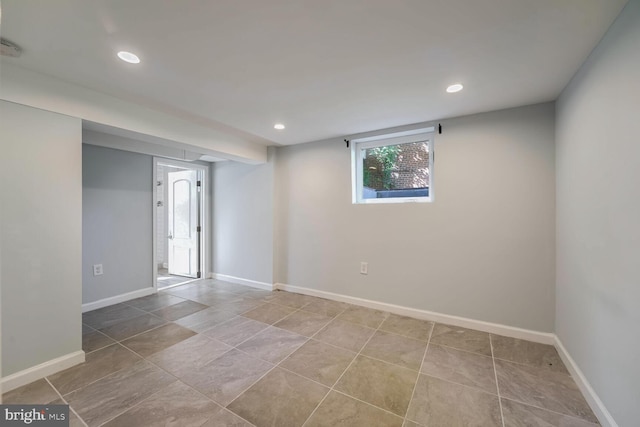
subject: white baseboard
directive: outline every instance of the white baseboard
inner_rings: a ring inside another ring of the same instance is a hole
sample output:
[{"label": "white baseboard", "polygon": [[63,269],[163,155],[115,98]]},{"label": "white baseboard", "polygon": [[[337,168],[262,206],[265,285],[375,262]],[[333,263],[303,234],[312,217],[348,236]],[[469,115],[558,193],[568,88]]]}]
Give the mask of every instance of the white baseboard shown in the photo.
[{"label": "white baseboard", "polygon": [[48,361],[15,373],[2,378],[0,384],[1,392],[5,393],[32,382],[51,375],[81,363],[85,362],[85,352],[80,350]]},{"label": "white baseboard", "polygon": [[554,335],[555,339],[554,344],[562,360],[585,398],[596,416],[603,427],[618,427],[618,425],[612,416],[594,390],[578,366],[568,352],[557,335]]},{"label": "white baseboard", "polygon": [[274,287],[280,290],[324,298],[385,311],[400,315],[473,329],[491,333],[540,343],[553,345],[555,343],[554,334],[530,330],[499,324],[487,322],[429,311],[417,309],[339,294],[280,283],[276,283]]},{"label": "white baseboard", "polygon": [[101,308],[119,303],[131,300],[137,298],[147,296],[156,293],[156,289],[153,287],[149,287],[123,294],[98,300],[93,302],[82,304],[82,313]]},{"label": "white baseboard", "polygon": [[260,289],[272,291],[276,289],[274,284],[246,279],[217,273],[210,273],[211,278],[237,284],[244,285]]}]

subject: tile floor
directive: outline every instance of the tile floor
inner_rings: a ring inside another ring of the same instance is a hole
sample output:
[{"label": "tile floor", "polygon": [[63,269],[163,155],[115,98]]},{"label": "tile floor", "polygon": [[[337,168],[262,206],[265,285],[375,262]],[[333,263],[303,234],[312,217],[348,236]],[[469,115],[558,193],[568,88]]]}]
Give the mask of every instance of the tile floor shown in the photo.
[{"label": "tile floor", "polygon": [[83,345],[87,362],[5,394],[4,403],[68,403],[72,410],[72,426],[289,426],[549,426],[594,427],[598,422],[553,347],[405,317],[328,300],[283,292],[269,292],[213,280],[202,280],[146,297],[83,314]]},{"label": "tile floor", "polygon": [[192,281],[195,279],[189,277],[179,276],[169,274],[167,269],[159,268],[157,274],[157,285],[159,289]]}]

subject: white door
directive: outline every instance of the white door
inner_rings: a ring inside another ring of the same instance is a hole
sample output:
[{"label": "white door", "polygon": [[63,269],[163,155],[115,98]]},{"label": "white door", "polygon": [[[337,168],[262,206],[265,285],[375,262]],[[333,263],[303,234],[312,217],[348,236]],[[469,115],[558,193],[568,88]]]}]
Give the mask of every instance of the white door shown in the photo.
[{"label": "white door", "polygon": [[198,172],[194,169],[168,173],[168,262],[168,268],[169,274],[199,278],[199,215]]}]

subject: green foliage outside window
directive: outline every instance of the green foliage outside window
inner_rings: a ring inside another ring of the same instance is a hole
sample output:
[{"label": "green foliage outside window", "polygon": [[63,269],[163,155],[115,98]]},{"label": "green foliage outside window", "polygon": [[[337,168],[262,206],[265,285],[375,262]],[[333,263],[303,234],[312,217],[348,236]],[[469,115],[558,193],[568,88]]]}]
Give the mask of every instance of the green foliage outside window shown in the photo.
[{"label": "green foliage outside window", "polygon": [[[366,150],[366,156],[371,156],[375,158],[380,165],[382,170],[380,172],[383,187],[387,190],[393,189],[392,176],[392,172],[396,169],[397,165],[398,156],[401,151],[400,145],[391,145],[387,146],[378,147]],[[371,187],[370,183],[372,178],[371,175],[371,171],[364,167],[363,174],[363,184],[367,187]]]}]

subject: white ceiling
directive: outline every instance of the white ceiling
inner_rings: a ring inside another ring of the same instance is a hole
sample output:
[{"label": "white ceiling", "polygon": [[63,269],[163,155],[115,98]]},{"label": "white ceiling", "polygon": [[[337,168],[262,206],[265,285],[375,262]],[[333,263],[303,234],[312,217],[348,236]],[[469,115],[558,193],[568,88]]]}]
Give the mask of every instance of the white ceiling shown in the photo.
[{"label": "white ceiling", "polygon": [[[2,36],[23,47],[23,56],[5,61],[210,126],[256,136],[265,144],[294,144],[437,119],[541,102],[555,99],[619,13],[627,0],[177,0],[58,0],[54,1],[2,0]],[[114,54],[121,49],[137,53],[143,62],[136,66],[119,61]],[[446,85],[461,81],[466,89],[455,95],[445,93]],[[288,129],[276,132],[272,124],[282,121]]]}]

